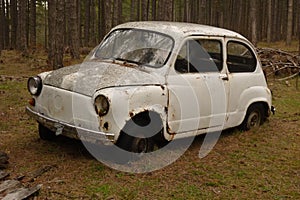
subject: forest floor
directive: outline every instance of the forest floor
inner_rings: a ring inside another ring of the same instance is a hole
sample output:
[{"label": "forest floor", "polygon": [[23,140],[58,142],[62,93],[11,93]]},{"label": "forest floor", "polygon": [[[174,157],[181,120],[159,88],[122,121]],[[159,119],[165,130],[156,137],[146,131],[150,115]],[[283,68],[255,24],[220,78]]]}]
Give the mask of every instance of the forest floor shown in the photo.
[{"label": "forest floor", "polygon": [[[25,113],[25,107],[30,97],[26,87],[27,78],[40,72],[50,70],[46,65],[45,52],[41,51],[30,57],[23,57],[15,51],[3,51],[0,60],[0,151],[5,151],[9,156],[9,166],[8,170],[11,179],[25,177],[22,182],[26,185],[44,184],[35,199],[300,199],[300,91],[295,88],[295,80],[290,81],[289,84],[273,81],[269,82],[269,86],[272,90],[274,95],[273,103],[277,109],[276,115],[272,115],[266,123],[257,130],[253,131],[241,132],[237,130],[226,131],[221,137],[212,151],[205,158],[199,159],[198,154],[204,137],[196,137],[193,143],[181,158],[172,164],[160,170],[149,173],[141,174],[126,173],[114,170],[104,165],[93,158],[79,141],[61,137],[54,142],[44,141],[39,139],[36,122],[28,117]],[[42,175],[30,180],[26,179],[32,172],[49,166],[48,170]],[[78,62],[66,58],[66,64]]]}]

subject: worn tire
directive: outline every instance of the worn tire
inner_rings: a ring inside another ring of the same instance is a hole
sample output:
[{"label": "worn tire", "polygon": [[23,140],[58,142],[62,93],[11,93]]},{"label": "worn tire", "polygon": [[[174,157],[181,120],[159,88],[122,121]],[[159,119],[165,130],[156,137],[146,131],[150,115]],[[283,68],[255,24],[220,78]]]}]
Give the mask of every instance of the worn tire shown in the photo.
[{"label": "worn tire", "polygon": [[118,138],[117,146],[124,150],[131,152],[138,153],[145,153],[152,152],[154,148],[154,142],[153,138],[135,137],[134,137],[123,132],[122,131],[119,140]]},{"label": "worn tire", "polygon": [[244,120],[240,126],[240,129],[243,131],[245,131],[259,127],[264,122],[266,118],[265,113],[265,109],[263,105],[258,103],[256,104],[252,104],[248,109],[245,117]]},{"label": "worn tire", "polygon": [[38,128],[40,138],[43,140],[51,141],[55,139],[56,137],[55,132],[52,131],[46,127],[39,123]]}]

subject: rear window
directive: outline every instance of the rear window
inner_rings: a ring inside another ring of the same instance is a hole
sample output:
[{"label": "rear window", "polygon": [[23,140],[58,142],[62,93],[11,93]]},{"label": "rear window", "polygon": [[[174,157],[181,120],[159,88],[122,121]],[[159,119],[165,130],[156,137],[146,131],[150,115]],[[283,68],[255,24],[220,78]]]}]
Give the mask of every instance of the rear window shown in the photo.
[{"label": "rear window", "polygon": [[227,45],[227,65],[229,72],[234,73],[253,72],[256,70],[256,65],[257,61],[251,49],[246,45],[242,43],[234,41],[230,41]]}]

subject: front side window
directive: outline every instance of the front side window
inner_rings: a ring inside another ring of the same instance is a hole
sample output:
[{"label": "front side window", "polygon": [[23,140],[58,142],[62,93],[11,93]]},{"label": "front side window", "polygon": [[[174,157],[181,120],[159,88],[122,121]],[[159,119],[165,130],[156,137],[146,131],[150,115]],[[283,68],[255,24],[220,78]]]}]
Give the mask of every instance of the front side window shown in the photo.
[{"label": "front side window", "polygon": [[234,41],[230,41],[227,45],[227,65],[229,72],[234,73],[253,72],[255,71],[256,67],[256,62],[257,62],[253,52],[252,51],[249,47],[242,43]]},{"label": "front side window", "polygon": [[174,42],[172,38],[166,35],[159,33],[151,31],[135,29],[120,29],[112,32],[102,43],[96,52],[94,56],[98,59],[115,59],[134,63],[157,68],[162,66],[166,63],[168,58],[172,51],[174,44]]},{"label": "front side window", "polygon": [[222,49],[221,42],[217,40],[203,39],[194,39],[192,40],[188,40],[182,47],[177,57],[175,65],[175,70],[181,73],[187,73],[208,72],[218,72],[222,70],[223,66]]}]

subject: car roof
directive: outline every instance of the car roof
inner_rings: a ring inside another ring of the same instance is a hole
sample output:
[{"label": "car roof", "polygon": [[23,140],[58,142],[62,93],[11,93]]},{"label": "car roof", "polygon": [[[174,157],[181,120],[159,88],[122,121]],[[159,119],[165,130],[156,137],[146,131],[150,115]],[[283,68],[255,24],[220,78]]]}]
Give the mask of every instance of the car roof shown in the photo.
[{"label": "car roof", "polygon": [[237,38],[245,40],[247,40],[245,37],[240,34],[233,31],[222,28],[221,28],[205,25],[190,23],[176,22],[154,21],[142,21],[138,22],[129,22],[122,24],[121,24],[114,28],[115,29],[135,28],[139,29],[143,29],[164,33],[176,38],[180,36],[184,37],[192,35],[202,35],[215,36],[230,37]]}]

